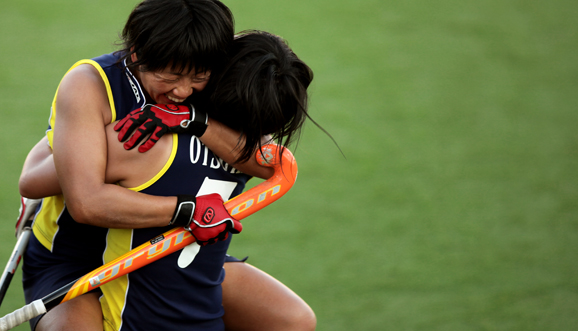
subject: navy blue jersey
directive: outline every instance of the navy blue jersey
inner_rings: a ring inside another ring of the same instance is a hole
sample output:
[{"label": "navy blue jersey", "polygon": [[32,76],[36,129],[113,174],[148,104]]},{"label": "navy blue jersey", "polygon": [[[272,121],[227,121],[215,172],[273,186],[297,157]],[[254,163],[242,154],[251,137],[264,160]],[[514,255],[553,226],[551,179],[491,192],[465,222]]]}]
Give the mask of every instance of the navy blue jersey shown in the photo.
[{"label": "navy blue jersey", "polygon": [[[223,314],[221,284],[224,278],[223,264],[230,239],[210,246],[201,247],[195,243],[181,251],[177,252],[103,286],[104,296],[101,301],[105,318],[106,330],[141,330],[145,324],[148,329],[184,330],[192,327],[196,330],[224,330],[221,318]],[[131,189],[154,195],[199,194],[219,193],[225,201],[241,193],[248,176],[239,173],[217,157],[195,137],[181,134],[173,136],[173,153],[165,165],[166,172],[159,174],[152,180],[136,188]],[[129,250],[172,228],[168,226],[161,228],[137,229],[133,230],[119,229],[110,229],[108,235],[108,242],[115,244],[108,246],[105,252],[105,262],[111,261]]]}]

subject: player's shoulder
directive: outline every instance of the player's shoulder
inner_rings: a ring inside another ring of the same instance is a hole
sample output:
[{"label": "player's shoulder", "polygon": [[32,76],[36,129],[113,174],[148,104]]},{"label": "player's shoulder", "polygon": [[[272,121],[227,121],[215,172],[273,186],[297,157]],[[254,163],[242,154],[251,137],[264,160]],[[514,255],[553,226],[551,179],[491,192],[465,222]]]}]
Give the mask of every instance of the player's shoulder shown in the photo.
[{"label": "player's shoulder", "polygon": [[69,69],[64,78],[65,79],[89,83],[101,83],[107,75],[106,70],[115,67],[115,65],[119,63],[120,54],[114,53],[106,54],[92,59],[84,59],[77,62]]},{"label": "player's shoulder", "polygon": [[174,158],[173,144],[176,143],[176,134],[167,134],[162,136],[154,146],[148,151],[144,153],[139,152],[137,147],[128,151],[124,149],[123,143],[118,140],[118,132],[114,131],[114,125],[116,122],[106,126],[107,142],[107,156],[106,183],[119,183],[121,186],[129,188],[136,188],[154,179],[159,176],[164,168],[171,165],[171,159]]},{"label": "player's shoulder", "polygon": [[78,105],[83,104],[82,109],[86,112],[92,109],[98,112],[103,112],[103,116],[107,119],[111,117],[109,107],[106,85],[104,80],[101,74],[97,68],[89,62],[85,63],[78,63],[67,72],[60,83],[55,100],[57,108],[62,112],[69,108],[73,111],[78,110]]},{"label": "player's shoulder", "polygon": [[76,86],[80,84],[85,87],[88,85],[92,85],[96,84],[99,85],[102,83],[102,79],[97,67],[90,63],[79,63],[68,71],[65,75],[63,79],[61,84],[72,84]]}]

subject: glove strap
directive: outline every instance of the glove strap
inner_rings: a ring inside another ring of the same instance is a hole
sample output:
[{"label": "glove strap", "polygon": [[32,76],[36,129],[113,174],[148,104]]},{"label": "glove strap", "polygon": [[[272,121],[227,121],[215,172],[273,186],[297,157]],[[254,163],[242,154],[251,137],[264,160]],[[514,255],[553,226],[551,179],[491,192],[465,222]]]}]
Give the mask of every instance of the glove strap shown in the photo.
[{"label": "glove strap", "polygon": [[193,216],[195,209],[196,204],[196,200],[195,196],[189,195],[177,195],[177,203],[173,217],[169,224],[169,225],[182,226],[188,228],[193,220]]},{"label": "glove strap", "polygon": [[196,110],[193,105],[190,105],[191,113],[191,120],[185,120],[181,121],[180,126],[185,129],[190,133],[195,136],[200,138],[205,132],[208,126],[208,118],[207,114],[201,111]]}]

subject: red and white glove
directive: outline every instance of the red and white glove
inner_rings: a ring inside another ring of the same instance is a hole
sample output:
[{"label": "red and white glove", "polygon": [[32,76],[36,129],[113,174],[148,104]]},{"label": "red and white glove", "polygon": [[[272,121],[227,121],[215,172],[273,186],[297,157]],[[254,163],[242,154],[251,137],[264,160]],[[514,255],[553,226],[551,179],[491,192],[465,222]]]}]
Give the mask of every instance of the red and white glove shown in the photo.
[{"label": "red and white glove", "polygon": [[195,238],[197,243],[202,246],[213,244],[227,239],[229,232],[236,234],[242,232],[242,224],[230,215],[224,206],[222,198],[219,194],[210,194],[196,197],[183,195],[178,196],[177,206],[172,220],[169,225],[183,226],[192,233]]},{"label": "red and white glove", "polygon": [[207,115],[203,112],[196,110],[193,106],[175,105],[171,104],[163,105],[158,104],[156,105],[148,104],[143,107],[134,110],[115,125],[114,130],[119,132],[118,138],[120,142],[124,141],[134,132],[132,136],[124,145],[125,149],[130,150],[140,143],[146,137],[150,134],[148,138],[138,149],[139,152],[147,152],[166,132],[177,133],[183,133],[187,132],[198,137],[203,135],[207,127]]}]

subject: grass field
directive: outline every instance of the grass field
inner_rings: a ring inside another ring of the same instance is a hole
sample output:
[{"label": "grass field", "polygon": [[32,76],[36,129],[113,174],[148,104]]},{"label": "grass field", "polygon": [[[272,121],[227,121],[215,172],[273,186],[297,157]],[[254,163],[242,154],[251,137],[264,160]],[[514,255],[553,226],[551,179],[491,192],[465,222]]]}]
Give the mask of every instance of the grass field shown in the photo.
[{"label": "grass field", "polygon": [[[310,303],[318,318],[318,330],[578,330],[578,89],[578,2],[565,0],[539,1],[394,1],[295,0],[291,1],[223,0],[235,14],[238,31],[251,28],[267,30],[285,37],[298,55],[314,69],[315,79],[311,91],[311,115],[337,140],[345,158],[326,135],[309,122],[295,153],[300,169],[297,185],[281,201],[246,220],[244,232],[233,241],[232,254],[251,256],[249,261],[283,281]],[[43,134],[53,94],[62,75],[75,61],[112,51],[126,17],[137,1],[21,1],[3,3],[0,15],[0,111],[3,121],[0,131],[0,217],[4,231],[0,231],[0,262],[4,264],[14,246],[13,228],[18,205],[17,181],[26,153]],[[0,309],[1,316],[24,304],[18,275]]]}]

